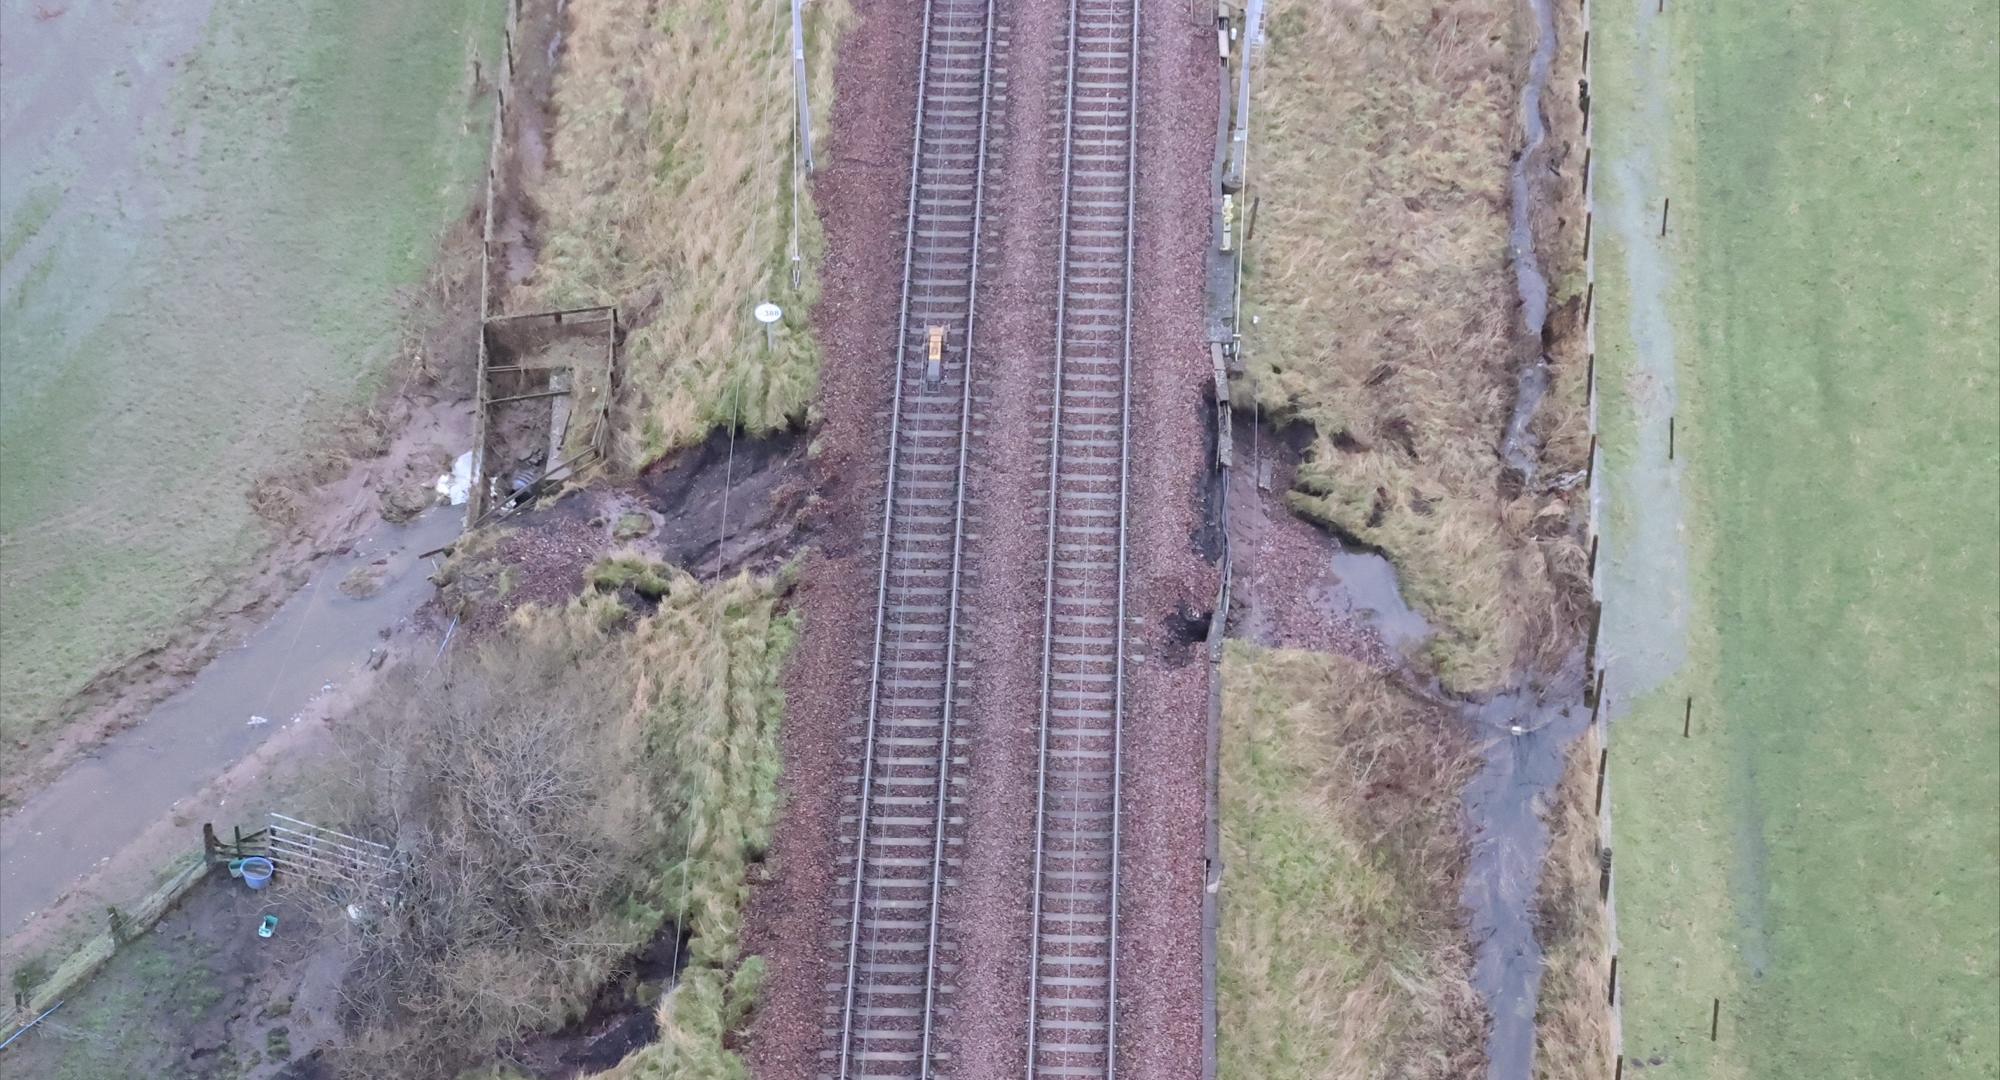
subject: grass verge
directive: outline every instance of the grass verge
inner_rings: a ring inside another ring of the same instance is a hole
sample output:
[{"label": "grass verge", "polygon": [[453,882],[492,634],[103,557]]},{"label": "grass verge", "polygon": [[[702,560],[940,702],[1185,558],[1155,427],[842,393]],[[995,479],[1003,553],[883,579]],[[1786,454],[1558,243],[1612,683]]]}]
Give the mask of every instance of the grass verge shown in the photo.
[{"label": "grass verge", "polygon": [[1457,794],[1476,763],[1457,720],[1360,664],[1332,655],[1264,649],[1233,640],[1226,651],[1221,811],[1225,879],[1218,936],[1219,1060],[1225,1080],[1375,1077],[1454,1078],[1472,1075],[1483,1060],[1484,1014],[1469,981],[1472,955],[1460,899],[1469,846]]},{"label": "grass verge", "polygon": [[[796,114],[788,5],[767,0],[657,4],[626,0],[573,0],[562,68],[557,72],[550,172],[530,195],[540,212],[542,242],[534,275],[509,303],[516,309],[616,303],[629,330],[622,352],[625,393],[614,414],[616,456],[627,465],[643,465],[735,420],[752,433],[767,433],[804,417],[817,386],[818,350],[807,330],[823,236],[808,199],[794,183],[792,135]],[[823,0],[806,6],[807,62],[820,154],[831,103],[833,50],[848,13],[843,0]],[[786,309],[769,342],[750,311],[765,299]],[[800,282],[791,283],[795,223]]]},{"label": "grass verge", "polygon": [[[1645,317],[1659,309],[1677,344],[1678,432],[1692,583],[1687,662],[1619,717],[1613,755],[1623,1018],[1628,1060],[1658,1058],[1671,1077],[1992,1077],[2000,1074],[2000,795],[1993,780],[2000,763],[2000,494],[1993,477],[2000,441],[2000,120],[1991,73],[2000,17],[1992,7],[1935,0],[1892,6],[1744,7],[1693,0],[1668,12],[1606,4],[1597,11],[1600,153],[1611,168],[1606,204],[1656,208],[1672,195],[1671,235],[1641,241],[1664,255],[1671,287],[1655,297],[1631,271],[1647,252],[1615,239],[1602,253],[1600,340],[1611,473],[1656,467],[1635,457],[1648,351],[1661,348]],[[1656,132],[1646,118],[1663,96],[1674,122]],[[1616,171],[1649,155],[1660,167],[1640,176]],[[1643,519],[1645,507],[1613,506],[1614,522]],[[1679,733],[1688,697],[1694,700],[1692,739]],[[1715,1042],[1708,1027],[1715,998],[1722,1010]]]},{"label": "grass verge", "polygon": [[[54,733],[66,702],[100,672],[136,657],[216,602],[270,537],[244,492],[278,462],[307,455],[307,435],[375,396],[401,341],[404,306],[451,219],[468,207],[484,144],[483,106],[471,96],[473,58],[498,46],[501,7],[493,0],[441,0],[435,3],[323,0],[284,5],[218,0],[199,45],[179,66],[164,100],[128,138],[124,110],[143,108],[126,70],[87,92],[74,142],[54,145],[41,163],[9,161],[36,193],[9,213],[7,286],[0,298],[0,342],[6,391],[0,400],[0,740],[23,752]],[[119,38],[122,16],[73,9],[63,20],[103,18],[103,49],[156,47]],[[86,48],[80,57],[53,52],[40,63],[84,69],[121,62]],[[157,57],[132,63],[152,73],[168,69]],[[10,771],[36,755],[9,753]]]},{"label": "grass verge", "polygon": [[[1294,507],[1386,552],[1397,562],[1410,599],[1441,625],[1434,653],[1447,683],[1462,690],[1492,689],[1525,664],[1552,661],[1564,648],[1582,584],[1568,498],[1508,490],[1496,450],[1513,400],[1514,371],[1539,347],[1519,332],[1508,250],[1508,165],[1518,144],[1516,69],[1529,41],[1517,4],[1501,0],[1457,0],[1451,3],[1276,0],[1267,7],[1267,45],[1255,93],[1252,180],[1260,208],[1245,270],[1248,393],[1276,417],[1307,419],[1319,432],[1292,497]],[[1587,440],[1581,430],[1580,358],[1558,351],[1557,387],[1538,426],[1547,476],[1579,469]],[[1545,261],[1555,283],[1558,330],[1577,308],[1573,247],[1554,243]],[[1552,91],[1554,138],[1566,146],[1578,123]]]}]

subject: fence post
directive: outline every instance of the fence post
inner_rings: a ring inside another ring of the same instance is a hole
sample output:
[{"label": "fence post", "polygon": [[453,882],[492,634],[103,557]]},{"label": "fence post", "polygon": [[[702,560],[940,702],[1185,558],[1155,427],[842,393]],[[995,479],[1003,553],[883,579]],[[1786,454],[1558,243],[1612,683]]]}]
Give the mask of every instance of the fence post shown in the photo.
[{"label": "fence post", "polygon": [[1608,748],[1600,750],[1600,760],[1598,768],[1595,803],[1596,811],[1601,814],[1602,810],[1605,781],[1608,763]]},{"label": "fence post", "polygon": [[815,170],[810,121],[810,112],[801,8],[803,0],[791,0],[791,29],[794,73],[802,163],[805,173],[810,174]]}]

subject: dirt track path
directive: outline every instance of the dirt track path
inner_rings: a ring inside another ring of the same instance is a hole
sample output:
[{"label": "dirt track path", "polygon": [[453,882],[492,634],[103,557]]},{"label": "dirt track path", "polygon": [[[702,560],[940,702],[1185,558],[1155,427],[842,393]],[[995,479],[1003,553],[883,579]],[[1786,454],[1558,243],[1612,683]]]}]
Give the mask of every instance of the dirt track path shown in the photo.
[{"label": "dirt track path", "polygon": [[[156,823],[168,818],[279,731],[317,719],[368,682],[370,652],[379,647],[409,648],[411,634],[394,637],[433,594],[429,563],[416,557],[456,536],[461,520],[458,510],[442,506],[401,527],[383,526],[348,553],[324,562],[308,583],[237,647],[210,663],[190,685],[68,770],[0,822],[0,932],[9,936],[60,920],[66,912],[131,901],[96,874]],[[340,582],[360,567],[379,573],[380,590],[365,598],[345,595]],[[141,861],[157,863],[198,845],[197,822],[189,821],[176,847],[132,853]],[[270,807],[247,805],[228,820],[253,822]]]}]

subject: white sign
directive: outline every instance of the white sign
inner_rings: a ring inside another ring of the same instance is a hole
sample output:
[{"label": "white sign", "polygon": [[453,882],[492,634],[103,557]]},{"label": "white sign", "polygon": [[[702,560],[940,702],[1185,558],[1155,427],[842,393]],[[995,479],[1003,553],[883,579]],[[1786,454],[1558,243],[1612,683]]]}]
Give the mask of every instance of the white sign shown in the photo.
[{"label": "white sign", "polygon": [[783,310],[776,304],[765,302],[759,304],[754,311],[754,316],[756,320],[768,326],[779,321],[783,315]]}]

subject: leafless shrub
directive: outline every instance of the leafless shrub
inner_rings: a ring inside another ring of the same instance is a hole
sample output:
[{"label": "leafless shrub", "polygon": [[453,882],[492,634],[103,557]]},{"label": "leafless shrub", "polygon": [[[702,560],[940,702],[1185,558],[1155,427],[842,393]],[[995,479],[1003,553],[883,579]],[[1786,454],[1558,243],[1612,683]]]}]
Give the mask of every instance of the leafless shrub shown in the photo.
[{"label": "leafless shrub", "polygon": [[541,632],[517,632],[464,652],[433,673],[416,664],[400,671],[350,721],[343,736],[361,817],[395,838],[399,856],[389,909],[367,931],[343,990],[349,1027],[358,1034],[348,1067],[354,1075],[446,1076],[520,1032],[550,1029],[568,1020],[645,932],[624,901],[647,860],[649,795],[630,760],[619,689],[600,664],[610,645],[585,622],[550,622]]}]

